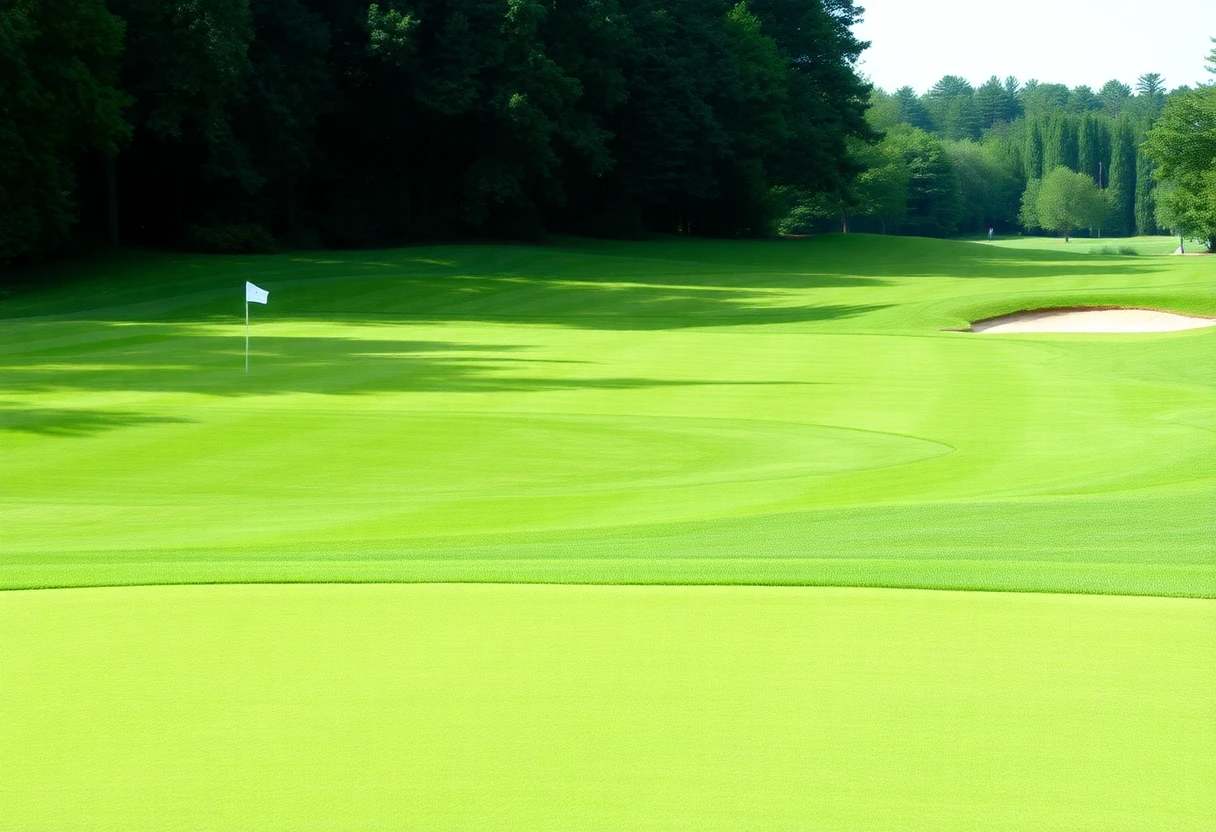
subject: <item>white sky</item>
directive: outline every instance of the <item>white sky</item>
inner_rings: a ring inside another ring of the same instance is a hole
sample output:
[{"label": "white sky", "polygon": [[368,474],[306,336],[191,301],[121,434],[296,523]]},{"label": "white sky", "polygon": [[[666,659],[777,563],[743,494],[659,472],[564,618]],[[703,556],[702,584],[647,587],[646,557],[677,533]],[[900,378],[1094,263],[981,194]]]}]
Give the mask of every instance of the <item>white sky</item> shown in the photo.
[{"label": "white sky", "polygon": [[1216,0],[1002,0],[856,0],[865,9],[864,22],[855,30],[859,39],[873,43],[861,56],[860,70],[888,92],[908,84],[922,94],[945,74],[961,75],[977,86],[994,74],[1077,86],[1085,83],[1096,90],[1111,77],[1133,86],[1140,73],[1157,72],[1164,76],[1167,89],[1216,79],[1204,71],[1204,59],[1214,47],[1209,38],[1216,35]]}]

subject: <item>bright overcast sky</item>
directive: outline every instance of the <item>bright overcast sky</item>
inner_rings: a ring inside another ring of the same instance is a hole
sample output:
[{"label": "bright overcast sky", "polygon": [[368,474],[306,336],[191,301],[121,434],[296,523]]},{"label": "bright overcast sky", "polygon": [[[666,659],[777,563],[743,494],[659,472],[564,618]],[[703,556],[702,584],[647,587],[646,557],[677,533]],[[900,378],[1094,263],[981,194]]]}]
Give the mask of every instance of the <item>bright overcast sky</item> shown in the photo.
[{"label": "bright overcast sky", "polygon": [[862,55],[860,70],[888,92],[906,84],[923,93],[945,74],[961,75],[977,86],[993,74],[1050,82],[1097,87],[1114,77],[1132,86],[1140,73],[1157,72],[1164,76],[1168,88],[1216,79],[1204,71],[1204,59],[1214,47],[1209,38],[1216,35],[1216,0],[1013,0],[1003,0],[856,0],[865,9],[864,22],[856,31],[859,38],[873,43]]}]

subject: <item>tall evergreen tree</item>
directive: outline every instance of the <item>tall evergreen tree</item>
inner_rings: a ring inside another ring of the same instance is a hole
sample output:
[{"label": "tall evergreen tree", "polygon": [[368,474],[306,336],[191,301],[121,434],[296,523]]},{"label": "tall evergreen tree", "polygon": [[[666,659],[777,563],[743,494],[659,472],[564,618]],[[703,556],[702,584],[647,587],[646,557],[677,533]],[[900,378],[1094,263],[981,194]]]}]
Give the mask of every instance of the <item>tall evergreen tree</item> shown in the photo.
[{"label": "tall evergreen tree", "polygon": [[1015,99],[1000,80],[994,75],[976,90],[974,97],[975,106],[979,127],[983,129],[988,129],[998,122],[1007,122],[1012,121],[1016,114],[1015,109]]},{"label": "tall evergreen tree", "polygon": [[1137,159],[1134,212],[1135,222],[1135,232],[1139,235],[1153,235],[1158,233],[1154,180],[1155,162],[1147,155],[1139,152]]},{"label": "tall evergreen tree", "polygon": [[1124,117],[1116,122],[1113,136],[1109,186],[1111,205],[1110,230],[1119,235],[1135,234],[1136,229],[1136,206],[1137,145],[1134,131],[1128,119]]},{"label": "tall evergreen tree", "polygon": [[1166,96],[1166,90],[1164,78],[1158,73],[1147,73],[1142,75],[1137,79],[1136,88],[1140,114],[1142,118],[1154,120],[1159,116],[1165,104]]},{"label": "tall evergreen tree", "polygon": [[1099,165],[1103,162],[1101,134],[1104,123],[1086,113],[1080,119],[1077,126],[1077,143],[1078,149],[1077,164],[1078,170],[1094,179],[1096,184],[1102,184],[1099,180]]},{"label": "tall evergreen tree", "polygon": [[928,114],[920,98],[911,86],[903,86],[894,93],[898,108],[900,122],[924,130],[931,130],[933,126]]},{"label": "tall evergreen tree", "polygon": [[978,137],[981,127],[974,97],[975,90],[966,80],[959,76],[947,75],[937,82],[924,97],[924,104],[936,131],[951,140],[969,139]]}]

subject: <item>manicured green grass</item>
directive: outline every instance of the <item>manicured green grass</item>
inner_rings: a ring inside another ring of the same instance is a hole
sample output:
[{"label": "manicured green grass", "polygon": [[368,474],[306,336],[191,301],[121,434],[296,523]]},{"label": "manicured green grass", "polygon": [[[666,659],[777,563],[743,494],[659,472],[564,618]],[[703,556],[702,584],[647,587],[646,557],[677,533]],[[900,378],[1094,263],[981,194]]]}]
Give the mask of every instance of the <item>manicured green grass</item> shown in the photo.
[{"label": "manicured green grass", "polygon": [[[1216,505],[1216,329],[1152,335],[976,335],[955,331],[972,320],[1036,306],[1131,305],[1216,315],[1216,261],[851,236],[764,243],[593,243],[571,239],[549,247],[476,246],[225,258],[130,253],[28,273],[0,303],[0,588],[311,581],[319,585],[133,586],[0,592],[0,830],[602,829],[1204,830],[1216,812]],[[971,593],[799,586],[525,586],[529,583],[812,584],[1031,591]],[[242,283],[248,278],[271,291],[269,307],[254,306],[252,373],[243,371]],[[515,585],[382,585],[375,582],[509,582]]]},{"label": "manicured green grass", "polygon": [[[983,336],[950,331],[974,319],[1029,307],[1126,304],[1216,314],[1216,263],[1205,258],[1110,258],[922,240],[839,235],[809,241],[598,243],[573,240],[551,247],[472,246],[231,258],[137,254],[35,272],[39,285],[0,302],[0,435],[2,462],[0,587],[227,581],[503,581],[824,584],[1215,596],[1216,329],[1153,335]],[[252,373],[243,375],[242,290],[246,278],[270,290],[270,306],[253,306]]]},{"label": "manicured green grass", "polygon": [[[1123,238],[1073,238],[1067,242],[1061,237],[1030,237],[998,239],[991,245],[1018,250],[1066,251],[1071,253],[1108,254],[1113,252],[1115,257],[1122,254],[1121,249],[1130,249],[1140,256],[1155,256],[1172,255],[1180,245],[1176,236],[1142,236]],[[1187,252],[1204,252],[1207,246],[1198,241],[1188,241],[1186,247]]]},{"label": "manicured green grass", "polygon": [[1071,830],[1201,832],[1216,815],[1216,627],[1210,600],[807,588],[435,586],[177,586],[0,593],[0,830],[367,830],[371,829],[690,830]]}]

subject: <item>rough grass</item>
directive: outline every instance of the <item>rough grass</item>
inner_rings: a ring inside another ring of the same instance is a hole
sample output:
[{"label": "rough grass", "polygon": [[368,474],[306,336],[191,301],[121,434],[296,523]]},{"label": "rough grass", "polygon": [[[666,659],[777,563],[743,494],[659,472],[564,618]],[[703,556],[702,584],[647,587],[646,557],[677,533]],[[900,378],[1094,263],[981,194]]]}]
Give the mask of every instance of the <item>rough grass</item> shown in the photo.
[{"label": "rough grass", "polygon": [[[973,336],[945,330],[1022,308],[1123,304],[1216,314],[1216,268],[1205,258],[1113,259],[970,244],[858,236],[763,243],[592,243],[571,240],[552,247],[436,247],[374,252],[228,257],[135,254],[39,271],[0,305],[0,524],[4,537],[0,587],[235,581],[432,581],[813,584],[1215,596],[1216,333]],[[253,370],[243,375],[242,285],[247,278],[271,290],[269,307],[253,306]]]}]

